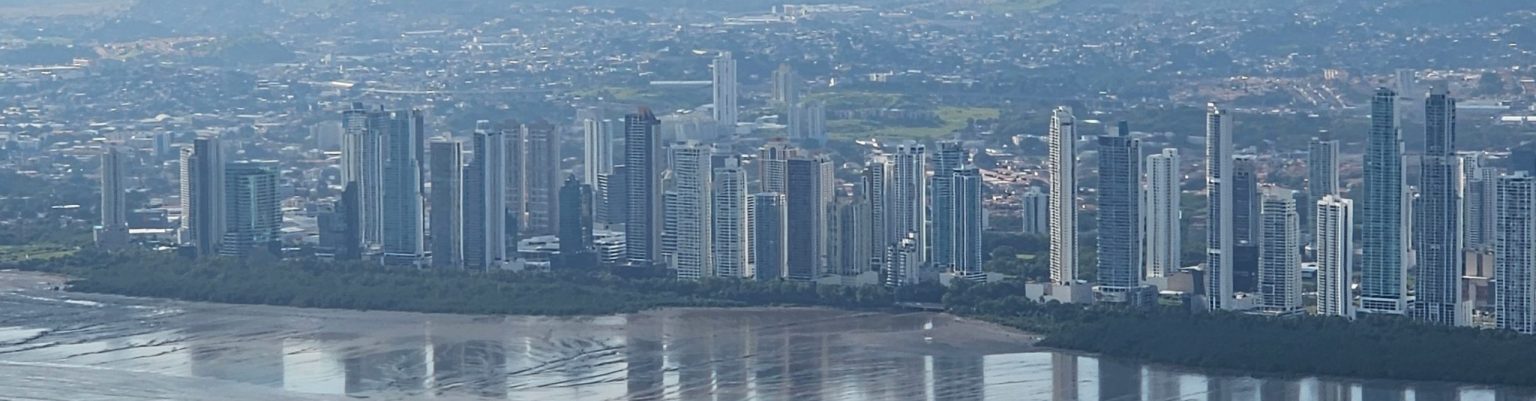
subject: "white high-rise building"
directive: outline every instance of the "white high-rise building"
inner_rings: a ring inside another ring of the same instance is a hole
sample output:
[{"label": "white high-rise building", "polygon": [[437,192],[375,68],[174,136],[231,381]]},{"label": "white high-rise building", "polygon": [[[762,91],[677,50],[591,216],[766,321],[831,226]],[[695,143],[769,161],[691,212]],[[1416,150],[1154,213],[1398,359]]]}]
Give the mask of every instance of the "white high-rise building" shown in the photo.
[{"label": "white high-rise building", "polygon": [[743,278],[748,277],[750,248],[749,235],[747,178],[745,170],[741,166],[735,157],[726,159],[723,166],[713,170],[712,240],[714,277]]},{"label": "white high-rise building", "polygon": [[1056,284],[1071,284],[1077,281],[1077,230],[1076,178],[1075,174],[1076,154],[1075,142],[1077,138],[1074,116],[1068,108],[1060,107],[1053,112],[1049,134],[1049,154],[1048,169],[1050,178],[1050,267],[1051,281]]},{"label": "white high-rise building", "polygon": [[928,261],[929,234],[928,229],[928,189],[926,165],[927,161],[926,149],[923,145],[910,141],[899,146],[894,157],[892,180],[891,206],[888,210],[893,227],[892,232],[896,239],[910,239],[914,244],[917,260]]},{"label": "white high-rise building", "polygon": [[1299,217],[1292,191],[1274,187],[1266,187],[1262,193],[1259,239],[1259,292],[1262,310],[1276,314],[1298,313],[1302,309],[1300,267],[1300,236]]},{"label": "white high-rise building", "polygon": [[722,52],[713,60],[713,95],[714,117],[725,129],[733,129],[738,121],[738,87],[736,63],[731,52]]},{"label": "white high-rise building", "polygon": [[891,173],[895,170],[890,160],[884,154],[877,154],[867,163],[863,178],[863,189],[861,193],[869,204],[870,214],[870,270],[879,270],[885,267],[885,258],[888,247],[900,236],[892,232],[895,225],[891,219],[893,215],[889,196],[892,192]]},{"label": "white high-rise building", "polygon": [[673,198],[679,207],[670,209],[676,211],[676,229],[673,233],[677,243],[674,261],[679,279],[696,279],[715,275],[711,265],[715,255],[711,245],[713,235],[712,224],[713,196],[711,147],[691,141],[672,148],[672,178],[677,196]]},{"label": "white high-rise building", "polygon": [[799,103],[801,92],[800,88],[801,84],[801,80],[789,64],[781,64],[774,72],[772,77],[773,85],[772,100],[777,104],[785,106],[792,107]]},{"label": "white high-rise building", "polygon": [[595,186],[599,175],[612,174],[614,163],[613,150],[617,135],[614,130],[615,125],[613,121],[596,117],[581,121],[583,129],[584,164],[583,177],[584,183]]},{"label": "white high-rise building", "polygon": [[1147,183],[1144,204],[1146,210],[1144,231],[1146,244],[1145,273],[1148,277],[1166,277],[1181,269],[1181,249],[1182,243],[1180,213],[1181,194],[1180,157],[1177,149],[1169,148],[1147,158]]},{"label": "white high-rise building", "polygon": [[1326,195],[1316,203],[1314,244],[1318,266],[1317,275],[1317,315],[1354,318],[1353,297],[1350,286],[1352,278],[1354,206],[1351,200],[1333,194]]},{"label": "white high-rise building", "polygon": [[1232,136],[1233,124],[1231,114],[1213,103],[1208,106],[1206,121],[1206,175],[1208,199],[1207,231],[1207,259],[1205,267],[1205,294],[1208,308],[1212,310],[1227,310],[1233,308],[1233,246],[1235,241],[1234,230],[1234,198],[1230,180],[1234,165]]},{"label": "white high-rise building", "polygon": [[1494,303],[1497,327],[1526,334],[1536,334],[1536,178],[1525,171],[1517,171],[1512,174],[1500,177],[1497,186],[1497,219],[1494,243],[1495,254],[1494,267],[1495,286]]}]

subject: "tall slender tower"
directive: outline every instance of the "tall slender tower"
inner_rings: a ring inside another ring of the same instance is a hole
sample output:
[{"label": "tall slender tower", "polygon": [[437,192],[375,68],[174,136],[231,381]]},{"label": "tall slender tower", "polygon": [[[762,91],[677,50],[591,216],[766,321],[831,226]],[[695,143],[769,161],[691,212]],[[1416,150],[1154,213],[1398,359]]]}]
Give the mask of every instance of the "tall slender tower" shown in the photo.
[{"label": "tall slender tower", "polygon": [[677,247],[674,259],[678,279],[697,279],[715,275],[712,266],[714,251],[712,244],[713,177],[712,160],[712,147],[692,141],[672,147],[672,180],[677,195],[676,200],[681,207],[675,208],[677,215],[668,217],[677,220],[676,231],[671,234],[676,237]]},{"label": "tall slender tower", "polygon": [[713,92],[714,118],[724,127],[734,127],[738,120],[738,87],[736,63],[731,52],[720,52],[713,62]]},{"label": "tall slender tower", "polygon": [[911,141],[899,146],[894,157],[891,182],[891,205],[887,210],[892,225],[893,243],[901,242],[906,239],[911,239],[915,247],[917,261],[928,261],[929,230],[927,225],[928,217],[928,187],[926,181],[926,147]]},{"label": "tall slender tower", "polygon": [[429,143],[430,151],[430,196],[429,227],[431,236],[432,266],[436,268],[458,268],[463,266],[464,254],[464,188],[463,149],[462,143],[448,138],[439,138]]},{"label": "tall slender tower", "polygon": [[488,128],[502,131],[504,148],[502,153],[504,158],[504,171],[501,175],[505,181],[503,188],[505,195],[507,233],[503,236],[508,242],[505,247],[510,248],[515,247],[520,233],[528,227],[528,207],[529,191],[528,178],[529,170],[528,140],[530,133],[527,126],[514,120],[502,121],[499,127],[493,126],[488,122],[485,123]]},{"label": "tall slender tower", "polygon": [[786,64],[780,64],[773,74],[773,86],[772,99],[776,104],[791,106],[795,105],[799,103],[801,93],[800,88],[801,80],[790,65]]},{"label": "tall slender tower", "polygon": [[1182,267],[1181,252],[1182,243],[1180,214],[1181,182],[1179,169],[1180,157],[1177,149],[1169,148],[1147,158],[1147,186],[1144,205],[1146,212],[1145,216],[1146,260],[1145,274],[1149,277],[1166,277],[1176,272]]},{"label": "tall slender tower", "polygon": [[1318,267],[1317,278],[1317,314],[1327,316],[1354,317],[1353,295],[1350,287],[1352,280],[1354,207],[1352,201],[1341,197],[1336,194],[1326,195],[1315,204],[1316,212],[1314,246],[1316,250]]},{"label": "tall slender tower", "polygon": [[712,195],[713,199],[711,218],[714,220],[711,226],[714,275],[718,277],[737,278],[747,278],[750,247],[749,242],[748,198],[746,173],[736,158],[727,158],[723,166],[713,169]]},{"label": "tall slender tower", "polygon": [[1363,221],[1361,303],[1359,311],[1370,313],[1403,314],[1406,309],[1406,279],[1405,217],[1407,206],[1402,163],[1403,145],[1396,115],[1396,92],[1387,88],[1379,88],[1373,98],[1371,109],[1372,120],[1364,162],[1364,199],[1360,206]]},{"label": "tall slender tower", "polygon": [[757,166],[760,192],[774,192],[784,194],[788,192],[787,181],[787,164],[789,159],[798,156],[800,151],[784,138],[775,138],[764,144],[759,150],[756,162]]},{"label": "tall slender tower", "polygon": [[583,168],[583,181],[590,186],[595,186],[600,175],[611,174],[613,170],[613,148],[615,140],[613,133],[613,122],[598,116],[581,121],[583,129],[584,147]]},{"label": "tall slender tower", "polygon": [[127,219],[127,205],[124,179],[126,164],[121,150],[113,144],[107,144],[101,156],[100,181],[101,198],[100,211],[101,217],[100,226],[97,231],[95,241],[99,248],[111,249],[125,246],[130,242]]},{"label": "tall slender tower", "polygon": [[[1339,177],[1339,141],[1333,139],[1325,131],[1323,136],[1312,138],[1308,146],[1308,156],[1306,166],[1308,170],[1307,191],[1308,205],[1314,205],[1325,196],[1340,194],[1341,187]],[[1314,218],[1308,218],[1306,222],[1308,226],[1314,225]]]},{"label": "tall slender tower", "polygon": [[1143,276],[1141,269],[1143,256],[1140,195],[1141,177],[1141,162],[1140,141],[1130,136],[1128,123],[1121,121],[1114,135],[1105,135],[1098,138],[1099,158],[1098,223],[1099,228],[1097,269],[1101,290],[1108,294],[1122,294],[1140,287]]},{"label": "tall slender tower", "polygon": [[421,154],[423,115],[419,110],[389,112],[386,122],[386,159],[384,165],[384,202],[383,239],[384,263],[390,265],[418,265],[425,261],[426,250],[424,226],[425,222]]},{"label": "tall slender tower", "polygon": [[1498,179],[1497,199],[1498,219],[1495,235],[1495,269],[1496,285],[1494,302],[1497,328],[1536,335],[1536,178],[1525,171],[1517,171]]},{"label": "tall slender tower", "polygon": [[788,217],[789,243],[788,278],[794,280],[810,280],[827,273],[829,213],[832,206],[832,162],[826,155],[806,155],[788,160],[788,181],[787,206],[791,212]]},{"label": "tall slender tower", "polygon": [[559,131],[555,125],[543,120],[528,124],[526,175],[528,188],[528,226],[526,232],[542,235],[557,235],[559,210],[558,194],[562,182]]},{"label": "tall slender tower", "polygon": [[1059,107],[1053,112],[1049,134],[1049,154],[1048,167],[1050,179],[1050,263],[1051,281],[1056,284],[1071,284],[1077,281],[1077,229],[1076,178],[1075,174],[1076,154],[1075,142],[1077,138],[1075,123],[1075,118],[1067,107]]},{"label": "tall slender tower", "polygon": [[508,235],[508,200],[506,196],[507,172],[505,152],[507,148],[504,131],[492,127],[489,122],[481,122],[473,134],[473,158],[465,169],[464,178],[464,233],[463,246],[465,267],[480,269],[492,269],[509,260],[507,251]]},{"label": "tall slender tower", "polygon": [[1022,229],[1023,233],[1034,235],[1049,235],[1050,231],[1050,196],[1041,186],[1032,185],[1020,194]]},{"label": "tall slender tower", "polygon": [[863,189],[859,195],[864,197],[869,206],[871,230],[870,237],[871,248],[870,253],[869,269],[877,271],[884,268],[886,251],[893,239],[898,238],[892,231],[894,227],[891,220],[892,214],[890,194],[892,190],[891,175],[894,168],[890,160],[884,155],[876,155],[867,162],[863,177]]},{"label": "tall slender tower", "polygon": [[1420,195],[1414,209],[1416,215],[1413,225],[1417,260],[1415,274],[1416,297],[1413,309],[1414,318],[1423,322],[1447,326],[1457,324],[1457,313],[1461,297],[1462,251],[1461,156],[1455,154],[1455,102],[1441,85],[1436,85],[1425,100],[1426,125],[1426,150],[1421,160]]},{"label": "tall slender tower", "polygon": [[1208,107],[1206,119],[1206,187],[1208,201],[1205,278],[1205,293],[1208,300],[1208,308],[1212,310],[1227,310],[1233,308],[1233,281],[1234,217],[1233,210],[1234,202],[1230,174],[1233,170],[1232,115],[1212,102]]},{"label": "tall slender tower", "polygon": [[341,174],[343,184],[354,182],[358,184],[360,207],[351,213],[357,213],[365,247],[382,244],[384,212],[383,208],[385,145],[385,129],[388,115],[381,110],[369,110],[360,103],[354,103],[350,109],[343,111],[343,138]]},{"label": "tall slender tower", "polygon": [[1233,283],[1233,291],[1239,293],[1258,293],[1259,257],[1259,230],[1261,215],[1262,196],[1259,183],[1257,158],[1252,155],[1235,155],[1232,161],[1233,165],[1228,174],[1224,189],[1232,194],[1233,202],[1232,212],[1233,216],[1233,246],[1231,272]]},{"label": "tall slender tower", "polygon": [[1258,235],[1260,260],[1258,285],[1262,310],[1276,314],[1289,314],[1301,311],[1300,246],[1299,218],[1292,191],[1274,187],[1266,187],[1261,196],[1261,222]]},{"label": "tall slender tower", "polygon": [[983,252],[982,240],[984,211],[982,200],[985,183],[979,169],[973,165],[966,165],[954,170],[952,177],[955,197],[953,211],[953,235],[954,251],[952,255],[952,269],[955,274],[972,279],[985,279],[982,268]]},{"label": "tall slender tower", "polygon": [[956,221],[955,209],[957,198],[954,187],[954,171],[967,163],[966,153],[958,141],[939,141],[937,151],[933,153],[933,177],[931,181],[932,211],[932,264],[937,268],[950,269],[954,263],[955,249]]},{"label": "tall slender tower", "polygon": [[650,267],[659,262],[662,215],[661,161],[657,159],[661,151],[658,129],[660,122],[648,108],[641,107],[634,113],[625,116],[625,150],[626,206],[625,211],[626,225],[625,262],[634,267]]},{"label": "tall slender tower", "polygon": [[184,218],[190,218],[192,243],[196,249],[199,256],[208,256],[217,255],[226,229],[225,178],[222,148],[219,139],[212,137],[200,137],[195,140],[191,152],[183,152],[183,178],[187,193],[183,200]]}]

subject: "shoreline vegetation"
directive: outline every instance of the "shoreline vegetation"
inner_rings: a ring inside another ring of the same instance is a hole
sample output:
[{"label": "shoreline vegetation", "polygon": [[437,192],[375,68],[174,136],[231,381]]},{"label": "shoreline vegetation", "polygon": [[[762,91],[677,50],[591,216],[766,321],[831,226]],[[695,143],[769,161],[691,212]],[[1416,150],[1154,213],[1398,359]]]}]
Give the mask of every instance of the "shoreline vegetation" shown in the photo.
[{"label": "shoreline vegetation", "polygon": [[1367,318],[1354,321],[1315,317],[1275,318],[1228,313],[1192,313],[1174,308],[1131,309],[1120,305],[1075,305],[1036,302],[1024,297],[1023,283],[959,284],[946,289],[932,284],[894,291],[879,287],[817,286],[807,283],[724,280],[682,281],[626,269],[527,273],[450,272],[390,269],[367,264],[303,260],[195,260],[151,252],[113,253],[86,250],[70,256],[19,262],[15,268],[69,276],[72,291],[207,302],[343,309],[440,313],[575,316],[631,313],[660,308],[804,306],[859,310],[895,310],[898,302],[942,302],[947,311],[959,317],[996,324],[1039,336],[1038,346],[1190,368],[1284,376],[1314,376],[1526,386],[1536,386],[1536,338],[1502,331],[1426,326],[1401,318]]}]

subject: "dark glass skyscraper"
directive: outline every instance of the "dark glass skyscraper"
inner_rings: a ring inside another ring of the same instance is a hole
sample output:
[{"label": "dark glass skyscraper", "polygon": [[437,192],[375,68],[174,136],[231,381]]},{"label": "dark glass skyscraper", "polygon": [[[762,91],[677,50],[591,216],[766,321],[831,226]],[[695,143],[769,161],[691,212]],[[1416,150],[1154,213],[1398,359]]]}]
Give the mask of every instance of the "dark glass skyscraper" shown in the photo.
[{"label": "dark glass skyscraper", "polygon": [[661,181],[661,163],[658,157],[662,154],[658,129],[660,122],[648,108],[641,107],[636,113],[626,115],[625,122],[624,172],[626,184],[625,205],[626,237],[625,258],[626,264],[636,267],[650,267],[658,261],[662,222]]},{"label": "dark glass skyscraper", "polygon": [[574,175],[567,179],[561,187],[559,199],[559,244],[560,261],[559,268],[589,268],[596,267],[596,258],[593,250],[592,193],[589,186],[583,183]]},{"label": "dark glass skyscraper", "polygon": [[1098,137],[1099,156],[1098,225],[1099,229],[1097,269],[1101,288],[1106,294],[1122,294],[1141,286],[1142,230],[1140,212],[1141,164],[1140,141],[1129,136],[1128,124],[1121,122],[1115,135],[1107,135]]},{"label": "dark glass skyscraper", "polygon": [[1396,115],[1397,92],[1387,88],[1379,88],[1373,98],[1371,108],[1371,122],[1364,159],[1364,198],[1360,205],[1360,214],[1362,221],[1362,246],[1361,312],[1372,313],[1403,314],[1406,306],[1404,219],[1407,207],[1402,166],[1403,145]]},{"label": "dark glass skyscraper", "polygon": [[1461,157],[1455,154],[1455,99],[1451,98],[1442,86],[1437,85],[1425,100],[1426,151],[1421,159],[1420,194],[1414,210],[1413,237],[1416,241],[1415,300],[1412,314],[1418,321],[1447,326],[1457,324],[1456,315],[1461,296],[1462,251],[1461,168]]}]

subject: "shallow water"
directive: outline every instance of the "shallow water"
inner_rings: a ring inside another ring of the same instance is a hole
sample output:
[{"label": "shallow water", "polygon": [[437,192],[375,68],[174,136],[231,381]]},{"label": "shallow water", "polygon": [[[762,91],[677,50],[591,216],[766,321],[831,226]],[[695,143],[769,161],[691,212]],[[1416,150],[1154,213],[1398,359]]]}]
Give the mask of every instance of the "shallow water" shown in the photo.
[{"label": "shallow water", "polygon": [[486,317],[219,305],[55,292],[19,273],[4,273],[12,285],[0,284],[0,400],[329,400],[333,399],[536,400],[820,401],[935,400],[979,401],[1024,400],[1404,400],[1535,400],[1528,391],[1481,386],[1304,379],[1265,379],[1201,374],[1170,367],[1142,365],[1033,349],[1027,335],[937,314],[877,314],[805,309],[755,310],[674,310],[596,318]]}]

